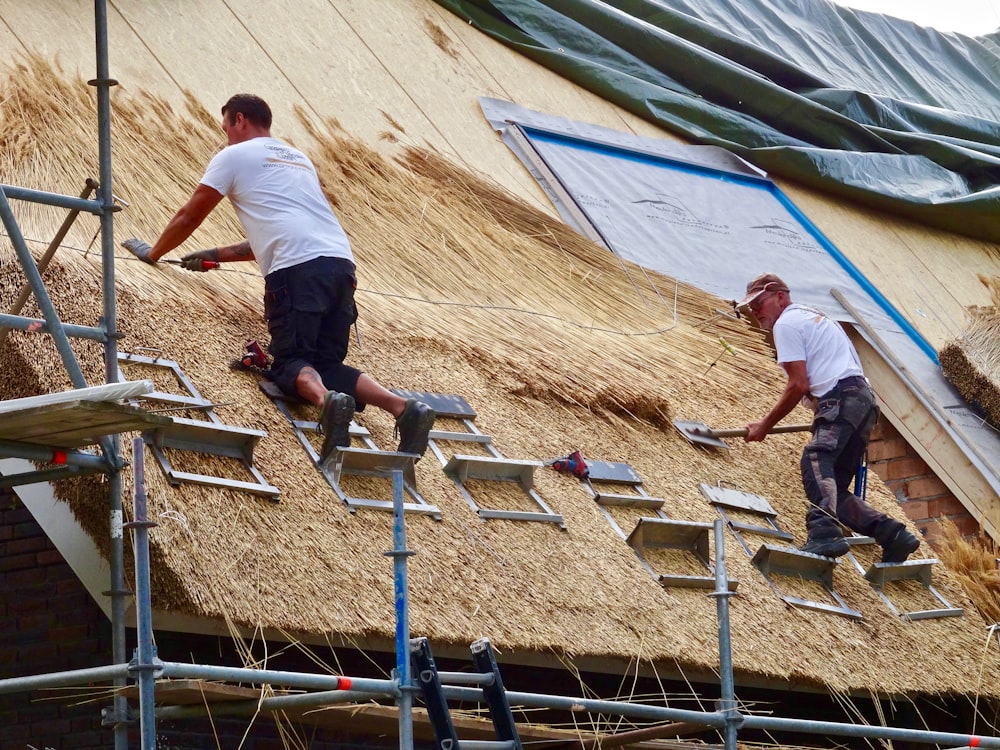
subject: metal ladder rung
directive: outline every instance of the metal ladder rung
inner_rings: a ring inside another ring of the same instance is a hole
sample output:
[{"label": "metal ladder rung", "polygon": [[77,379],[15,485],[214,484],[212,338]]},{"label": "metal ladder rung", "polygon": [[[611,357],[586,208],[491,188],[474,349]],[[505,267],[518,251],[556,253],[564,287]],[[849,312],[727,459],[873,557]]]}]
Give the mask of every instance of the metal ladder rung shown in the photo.
[{"label": "metal ladder rung", "polygon": [[441,681],[453,685],[468,685],[485,686],[493,683],[496,677],[491,673],[448,672],[437,672]]},{"label": "metal ladder rung", "polygon": [[544,465],[539,461],[488,457],[484,456],[453,455],[444,468],[444,472],[459,479],[463,483],[469,479],[512,481],[517,481],[527,490],[533,486],[534,470]]},{"label": "metal ladder rung", "polygon": [[[293,419],[291,422],[296,429],[303,431],[310,431],[319,434],[319,424],[315,421]],[[353,438],[357,438],[361,439],[368,438],[372,435],[369,430],[363,426],[359,425],[352,420],[349,426],[349,435]]]},{"label": "metal ladder rung", "polygon": [[917,620],[943,618],[946,617],[959,617],[964,615],[964,610],[961,608],[945,608],[941,609],[919,610],[898,614],[903,619],[913,621]]},{"label": "metal ladder rung", "polygon": [[561,526],[565,523],[561,514],[545,512],[519,511],[480,508],[476,511],[481,518],[514,520],[525,521],[538,521],[555,523]]},{"label": "metal ladder rung", "polygon": [[492,442],[492,436],[485,434],[454,431],[434,430],[429,431],[429,439],[434,440],[464,442],[484,444],[488,444]]},{"label": "metal ladder rung", "polygon": [[[659,583],[665,587],[704,589],[712,590],[717,585],[714,576],[691,576],[662,574],[658,576]],[[727,580],[729,592],[734,592],[738,589],[739,580],[734,579]]]},{"label": "metal ladder rung", "polygon": [[182,482],[205,486],[211,486],[242,491],[274,499],[280,495],[280,490],[276,487],[262,483],[249,482],[186,472],[171,470],[168,477],[176,483]]},{"label": "metal ladder rung", "polygon": [[147,433],[157,445],[180,450],[187,450],[236,458],[244,458],[252,462],[252,451],[257,442],[268,434],[263,431],[226,425],[218,423],[174,417],[173,424],[158,428]]},{"label": "metal ladder rung", "polygon": [[176,405],[188,405],[193,408],[202,407],[214,407],[215,403],[201,397],[189,396],[156,391],[153,391],[140,396],[141,400],[153,401]]},{"label": "metal ladder rung", "polygon": [[792,534],[776,528],[762,526],[730,520],[728,525],[732,528],[762,535],[788,542],[792,542],[794,538]]},{"label": "metal ladder rung", "polygon": [[614,506],[623,507],[631,507],[653,509],[659,509],[663,506],[665,501],[663,499],[640,495],[610,494],[612,493],[597,493],[594,499],[598,504],[608,507]]},{"label": "metal ladder rung", "polygon": [[872,545],[876,543],[876,541],[872,536],[849,535],[844,537],[845,539],[851,547]]},{"label": "metal ladder rung", "polygon": [[[352,497],[347,496],[345,502],[351,511],[358,508],[366,508],[390,512],[394,512],[394,505],[392,501]],[[418,514],[429,515],[433,517],[437,520],[441,520],[441,511],[435,506],[427,504],[409,503],[405,503],[402,505],[404,512]]]}]

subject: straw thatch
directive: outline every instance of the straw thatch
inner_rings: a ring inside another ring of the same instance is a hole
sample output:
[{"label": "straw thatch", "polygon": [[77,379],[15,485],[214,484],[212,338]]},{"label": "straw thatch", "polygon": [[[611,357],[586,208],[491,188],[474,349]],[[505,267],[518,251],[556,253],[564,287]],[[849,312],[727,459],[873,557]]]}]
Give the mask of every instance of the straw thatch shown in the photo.
[{"label": "straw thatch", "polygon": [[961,580],[973,603],[987,622],[1000,624],[1000,561],[1000,550],[987,538],[969,540],[965,538],[952,520],[947,518],[942,518],[942,538],[935,546],[940,557]]},{"label": "straw thatch", "polygon": [[[348,358],[388,386],[464,395],[478,412],[477,423],[507,457],[548,459],[580,447],[589,458],[630,462],[673,518],[710,522],[715,516],[697,489],[700,482],[738,487],[768,497],[783,526],[803,541],[805,503],[796,466],[804,435],[773,436],[760,445],[734,442],[728,453],[694,449],[669,425],[674,418],[697,419],[718,427],[743,425],[767,411],[785,382],[760,334],[727,313],[726,302],[624,262],[429,152],[400,144],[400,164],[389,161],[328,122],[307,122],[314,141],[301,145],[315,157],[326,190],[354,244],[359,266],[362,343]],[[267,430],[256,452],[256,465],[283,493],[279,504],[239,493],[189,486],[171,488],[152,464],[148,471],[155,608],[348,644],[392,642],[394,622],[389,514],[344,509],[298,445],[287,423],[255,386],[255,376],[227,368],[247,338],[266,338],[261,313],[262,282],[251,263],[201,275],[142,264],[120,251],[116,265],[121,350],[154,347],[178,362],[227,423]],[[660,588],[574,478],[538,471],[537,490],[567,522],[566,531],[551,524],[478,520],[430,454],[417,465],[417,486],[445,517],[409,519],[411,627],[436,643],[464,645],[485,634],[505,653],[598,665],[654,664],[658,674],[712,674],[718,662],[715,602],[702,591]],[[835,584],[848,605],[864,613],[862,622],[786,607],[729,537],[729,573],[741,582],[731,610],[737,679],[868,693],[968,693],[968,674],[984,674],[982,693],[1000,694],[998,656],[980,649],[984,625],[955,577],[939,567],[934,583],[955,605],[968,607],[965,617],[907,623],[894,616],[849,565],[837,568]],[[131,203],[116,219],[116,235],[153,238],[189,194],[221,138],[213,117],[192,101],[185,115],[142,93],[119,92],[114,103],[115,193]],[[96,164],[88,87],[34,58],[0,81],[0,157],[7,182],[72,193]],[[97,222],[82,216],[46,276],[57,307],[66,321],[95,323],[100,260],[90,246]],[[68,387],[47,337],[15,332],[0,386],[4,397]],[[99,545],[107,538],[106,488],[99,479],[65,481],[57,491]],[[17,205],[15,211],[34,249],[42,248],[61,218],[60,212]],[[189,249],[233,241],[241,236],[230,211],[218,210],[187,244]],[[0,306],[7,305],[22,281],[5,242],[0,270]],[[357,417],[382,447],[392,446],[391,419],[370,409]],[[104,378],[100,351],[88,344],[78,350],[92,383]],[[872,478],[868,500],[899,517],[890,491]],[[481,485],[474,491],[489,506],[520,501]],[[924,595],[901,587],[902,607]],[[207,473],[214,459],[183,458]],[[635,519],[623,510],[615,519],[627,531]],[[277,109],[275,134],[292,114]]]},{"label": "straw thatch", "polygon": [[992,305],[969,307],[970,322],[961,335],[944,346],[939,354],[943,373],[970,405],[979,411],[994,428],[1000,428],[1000,324],[1000,277],[987,278],[980,275],[980,281],[990,290]]}]

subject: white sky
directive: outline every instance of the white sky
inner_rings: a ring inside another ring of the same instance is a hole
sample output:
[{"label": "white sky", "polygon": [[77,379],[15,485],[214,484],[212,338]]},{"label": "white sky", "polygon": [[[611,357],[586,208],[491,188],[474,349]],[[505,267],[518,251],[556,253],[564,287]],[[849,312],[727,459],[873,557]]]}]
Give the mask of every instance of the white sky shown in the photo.
[{"label": "white sky", "polygon": [[1000,0],[833,0],[839,5],[860,10],[876,12],[911,21],[920,25],[934,28],[940,31],[955,31],[971,36],[977,36],[993,32],[1000,28]]}]

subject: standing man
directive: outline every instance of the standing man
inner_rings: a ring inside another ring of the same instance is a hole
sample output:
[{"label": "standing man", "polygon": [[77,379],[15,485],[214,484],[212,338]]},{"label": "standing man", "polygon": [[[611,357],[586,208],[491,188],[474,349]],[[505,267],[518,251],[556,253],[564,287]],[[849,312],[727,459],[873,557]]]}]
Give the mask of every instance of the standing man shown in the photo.
[{"label": "standing man", "polygon": [[391,393],[366,374],[345,364],[351,326],[358,316],[353,297],[357,285],[354,260],[347,237],[323,193],[313,164],[305,154],[269,134],[273,115],[267,103],[256,95],[236,94],[222,108],[222,128],[229,144],[211,160],[194,193],[173,217],[153,246],[140,240],[128,240],[122,244],[143,261],[152,264],[186,240],[225,196],[231,200],[248,240],[232,245],[193,252],[181,257],[184,269],[206,272],[205,261],[223,262],[256,260],[265,278],[264,312],[271,338],[269,349],[274,361],[268,376],[285,392],[322,408],[319,423],[325,436],[319,459],[325,464],[336,448],[350,446],[349,428],[355,409],[371,403],[393,415],[400,438],[398,451],[423,455],[436,414],[427,404]]},{"label": "standing man", "polygon": [[812,438],[805,448],[800,462],[804,488],[812,507],[806,512],[807,540],[800,550],[834,559],[850,550],[840,524],[875,539],[883,548],[882,563],[900,563],[919,547],[920,541],[899,521],[875,510],[848,490],[863,458],[878,414],[874,393],[863,373],[856,350],[841,326],[818,309],[792,303],[787,285],[778,276],[769,273],[758,276],[747,285],[746,294],[736,307],[748,307],[763,329],[772,331],[778,362],[787,373],[787,384],[780,398],[764,418],[747,426],[746,442],[763,441],[771,429],[802,400],[813,409]]}]

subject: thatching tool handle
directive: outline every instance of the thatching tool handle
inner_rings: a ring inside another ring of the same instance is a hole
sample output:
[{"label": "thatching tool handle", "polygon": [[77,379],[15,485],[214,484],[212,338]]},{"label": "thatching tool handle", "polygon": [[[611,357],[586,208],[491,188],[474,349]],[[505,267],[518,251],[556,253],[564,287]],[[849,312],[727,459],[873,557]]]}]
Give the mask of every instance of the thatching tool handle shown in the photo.
[{"label": "thatching tool handle", "polygon": [[[694,428],[690,431],[696,435],[706,437],[716,438],[733,437],[746,437],[748,433],[748,428],[718,429],[720,430]],[[812,424],[794,424],[792,425],[779,425],[768,431],[768,434],[786,433],[793,432],[807,431],[811,429]]]}]

